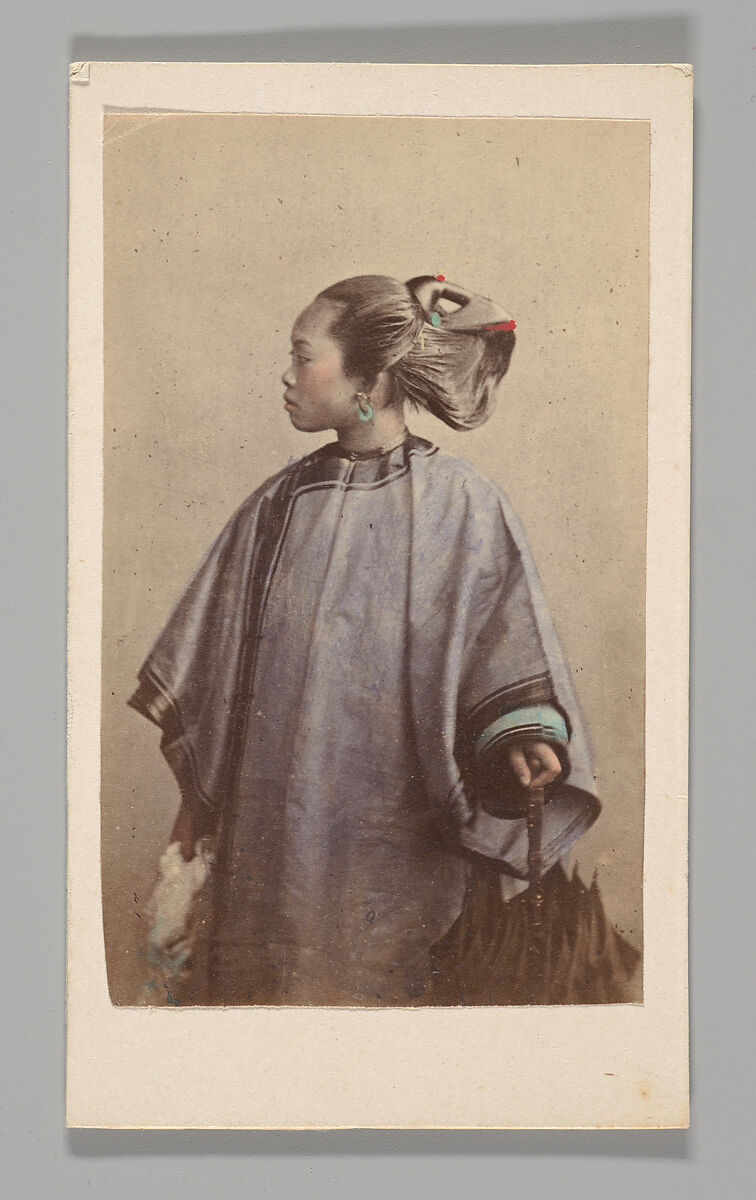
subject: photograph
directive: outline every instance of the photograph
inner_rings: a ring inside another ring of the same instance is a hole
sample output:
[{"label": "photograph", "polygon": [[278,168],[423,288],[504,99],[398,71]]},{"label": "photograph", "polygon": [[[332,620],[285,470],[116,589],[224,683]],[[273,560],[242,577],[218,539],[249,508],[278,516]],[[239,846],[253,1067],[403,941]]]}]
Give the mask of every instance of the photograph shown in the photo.
[{"label": "photograph", "polygon": [[104,371],[102,586],[101,885],[109,997],[114,1006],[410,1008],[642,1004],[649,331],[650,124],[646,120],[111,112],[103,117]]}]

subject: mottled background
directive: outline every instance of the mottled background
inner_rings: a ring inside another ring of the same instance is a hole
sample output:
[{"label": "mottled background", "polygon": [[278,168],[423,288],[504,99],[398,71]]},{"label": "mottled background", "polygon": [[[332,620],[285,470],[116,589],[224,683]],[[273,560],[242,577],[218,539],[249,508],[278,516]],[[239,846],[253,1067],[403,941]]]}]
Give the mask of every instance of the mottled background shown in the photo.
[{"label": "mottled background", "polygon": [[280,375],[287,363],[289,330],[295,316],[321,288],[347,275],[376,272],[403,277],[436,272],[498,300],[517,320],[518,342],[494,418],[477,432],[458,434],[429,417],[411,416],[410,428],[469,460],[504,488],[525,522],[594,742],[602,817],[577,848],[581,872],[589,877],[597,866],[605,902],[618,928],[640,945],[644,766],[644,640],[648,282],[649,126],[644,122],[606,120],[377,118],[114,114],[105,117],[105,462],[102,851],[105,934],[112,999],[130,1004],[140,983],[141,911],[178,806],[175,783],[158,750],[159,732],[126,705],[139,666],[191,571],[239,502],[286,461],[329,438],[295,432],[281,406]]}]

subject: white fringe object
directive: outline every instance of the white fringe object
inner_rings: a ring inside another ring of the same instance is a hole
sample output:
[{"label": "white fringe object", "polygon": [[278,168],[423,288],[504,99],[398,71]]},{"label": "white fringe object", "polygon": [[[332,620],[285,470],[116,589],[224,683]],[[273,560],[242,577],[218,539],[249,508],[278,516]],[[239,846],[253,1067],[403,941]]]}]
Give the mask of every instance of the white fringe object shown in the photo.
[{"label": "white fringe object", "polygon": [[136,1003],[142,1005],[173,1003],[169,986],[185,980],[188,974],[187,964],[191,956],[194,931],[191,918],[196,897],[207,880],[213,860],[213,856],[208,839],[200,839],[196,844],[194,858],[185,861],[178,842],[171,843],[159,860],[159,877],[144,911],[150,921],[146,958],[153,978],[146,980],[139,993]]}]

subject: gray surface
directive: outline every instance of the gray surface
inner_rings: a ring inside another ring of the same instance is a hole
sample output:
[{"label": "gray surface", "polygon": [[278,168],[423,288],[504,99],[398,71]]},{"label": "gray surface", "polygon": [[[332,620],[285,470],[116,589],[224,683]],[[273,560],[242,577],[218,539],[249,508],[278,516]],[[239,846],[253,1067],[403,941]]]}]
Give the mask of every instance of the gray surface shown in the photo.
[{"label": "gray surface", "polygon": [[[4,738],[6,983],[2,993],[4,1049],[3,1175],[12,1198],[158,1195],[383,1197],[431,1189],[434,1196],[497,1196],[517,1187],[521,1196],[600,1197],[750,1195],[754,975],[747,885],[754,828],[750,674],[753,666],[753,421],[754,137],[756,117],[756,30],[751,2],[694,3],[666,17],[654,2],[617,21],[584,3],[528,4],[529,25],[509,23],[520,6],[489,3],[382,4],[380,30],[346,26],[366,19],[348,6],[309,5],[306,18],[291,5],[215,1],[209,4],[133,0],[126,6],[69,0],[65,7],[48,2],[10,10],[3,68],[6,228],[2,474],[7,545],[3,598]],[[64,819],[65,319],[67,63],[84,58],[114,59],[459,61],[464,62],[692,62],[696,71],[693,712],[692,729],[693,1127],[691,1133],[402,1133],[274,1134],[65,1132],[63,1107]],[[202,34],[211,25],[223,35]]]}]

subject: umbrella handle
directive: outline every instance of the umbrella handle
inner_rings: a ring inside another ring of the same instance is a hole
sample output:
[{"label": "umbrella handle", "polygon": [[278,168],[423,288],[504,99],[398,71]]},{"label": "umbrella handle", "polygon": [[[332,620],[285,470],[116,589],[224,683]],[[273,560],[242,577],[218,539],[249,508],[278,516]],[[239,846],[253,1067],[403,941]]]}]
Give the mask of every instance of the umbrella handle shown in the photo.
[{"label": "umbrella handle", "polygon": [[527,813],[529,904],[529,919],[532,932],[540,932],[542,924],[543,888],[543,854],[542,850],[544,795],[544,789],[540,787],[529,791]]},{"label": "umbrella handle", "polygon": [[542,849],[544,794],[543,788],[536,788],[528,792],[527,821],[528,843],[528,872],[529,888],[527,894],[528,944],[528,962],[527,987],[528,1003],[545,1003],[544,985],[545,981],[545,931],[543,921],[543,856]]}]

